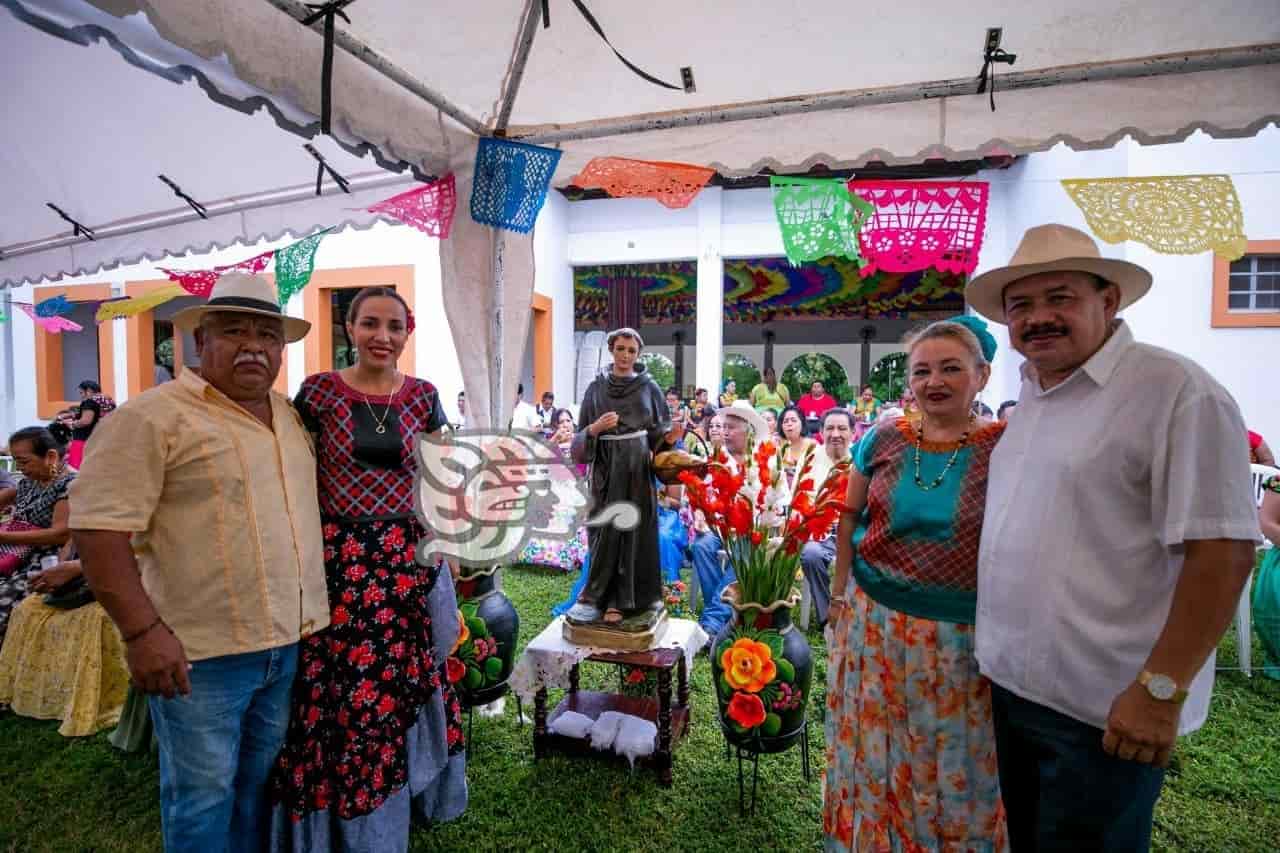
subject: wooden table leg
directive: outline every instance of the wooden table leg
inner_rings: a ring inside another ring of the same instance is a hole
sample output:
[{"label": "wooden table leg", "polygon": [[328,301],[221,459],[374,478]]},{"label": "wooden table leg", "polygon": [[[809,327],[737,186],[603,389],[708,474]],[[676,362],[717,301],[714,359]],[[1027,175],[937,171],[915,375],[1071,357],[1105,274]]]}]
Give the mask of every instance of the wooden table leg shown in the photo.
[{"label": "wooden table leg", "polygon": [[682,652],[678,661],[677,668],[677,704],[681,707],[689,709],[690,692],[686,659]]},{"label": "wooden table leg", "polygon": [[579,664],[575,663],[571,668],[569,674],[569,687],[568,692],[571,694],[576,694],[579,690],[579,676],[580,678]]},{"label": "wooden table leg", "polygon": [[660,668],[657,673],[658,713],[657,725],[658,729],[658,742],[655,754],[655,761],[660,783],[665,786],[671,786],[673,781],[672,726],[671,703],[671,671],[667,668]]},{"label": "wooden table leg", "polygon": [[540,687],[534,697],[534,752],[535,760],[543,757],[545,749],[544,740],[547,736],[547,691],[545,687]]}]

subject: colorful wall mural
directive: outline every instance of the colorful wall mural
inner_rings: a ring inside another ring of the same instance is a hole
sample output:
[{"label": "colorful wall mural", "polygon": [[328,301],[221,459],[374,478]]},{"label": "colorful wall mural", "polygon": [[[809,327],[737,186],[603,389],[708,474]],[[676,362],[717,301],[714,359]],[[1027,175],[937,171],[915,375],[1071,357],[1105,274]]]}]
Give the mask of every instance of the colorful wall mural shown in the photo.
[{"label": "colorful wall mural", "polygon": [[[724,261],[724,310],[726,323],[760,323],[782,320],[861,319],[925,319],[937,314],[953,315],[964,310],[963,291],[967,276],[930,269],[908,273],[877,273],[861,279],[856,264],[842,258],[829,257],[794,267],[784,258],[742,259]],[[676,261],[638,265],[587,266],[574,268],[575,324],[578,329],[601,328],[607,323],[609,284],[621,278],[640,278],[642,325],[693,324],[696,299],[696,261]]]}]

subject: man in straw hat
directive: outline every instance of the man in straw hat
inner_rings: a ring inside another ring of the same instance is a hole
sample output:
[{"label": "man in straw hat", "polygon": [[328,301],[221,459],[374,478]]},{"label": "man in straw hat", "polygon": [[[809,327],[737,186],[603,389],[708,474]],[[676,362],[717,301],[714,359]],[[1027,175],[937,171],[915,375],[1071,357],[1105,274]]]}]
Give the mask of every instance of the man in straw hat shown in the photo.
[{"label": "man in straw hat", "polygon": [[207,302],[174,315],[175,330],[194,333],[200,365],[124,404],[97,430],[72,493],[70,522],[88,583],[123,635],[133,687],[147,694],[160,752],[161,813],[166,850],[257,850],[266,844],[265,781],[286,734],[298,639],[327,626],[329,617],[313,454],[304,426],[285,397],[272,391],[286,344],[304,338],[310,324],[282,314],[272,283],[260,276],[229,272],[217,281]]},{"label": "man in straw hat", "polygon": [[993,453],[980,552],[976,652],[982,670],[992,681],[1000,779],[1013,851],[1135,851],[1149,848],[1152,814],[1176,737],[1204,724],[1211,695],[1215,647],[1229,623],[1251,569],[1258,526],[1247,464],[1238,449],[1244,423],[1233,399],[1204,369],[1179,355],[1137,342],[1117,313],[1148,293],[1152,275],[1133,263],[1102,258],[1090,236],[1060,224],[1029,229],[1009,264],[972,279],[965,296],[977,312],[1008,327],[1012,347],[1027,358],[1016,416]]}]

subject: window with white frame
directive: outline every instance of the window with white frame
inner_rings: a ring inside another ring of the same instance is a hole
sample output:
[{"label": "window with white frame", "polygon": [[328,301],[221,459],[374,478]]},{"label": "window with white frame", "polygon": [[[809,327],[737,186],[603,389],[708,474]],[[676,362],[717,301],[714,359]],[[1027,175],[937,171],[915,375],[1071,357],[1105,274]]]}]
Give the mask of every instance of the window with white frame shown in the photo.
[{"label": "window with white frame", "polygon": [[1230,264],[1228,286],[1228,311],[1233,313],[1262,312],[1280,312],[1280,254],[1247,254]]}]

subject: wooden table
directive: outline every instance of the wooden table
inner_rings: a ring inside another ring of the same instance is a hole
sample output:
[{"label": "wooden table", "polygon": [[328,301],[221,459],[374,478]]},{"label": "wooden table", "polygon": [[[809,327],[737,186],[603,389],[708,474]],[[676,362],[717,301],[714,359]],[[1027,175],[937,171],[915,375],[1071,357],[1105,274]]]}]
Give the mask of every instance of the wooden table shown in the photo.
[{"label": "wooden table", "polygon": [[[639,652],[595,653],[585,660],[656,671],[657,697],[632,697],[619,694],[579,690],[579,665],[574,665],[570,672],[570,684],[567,694],[555,709],[548,714],[546,687],[537,690],[534,703],[534,746],[535,760],[554,753],[619,760],[613,752],[593,749],[587,740],[563,736],[549,731],[549,724],[566,711],[574,711],[595,720],[605,711],[615,711],[650,720],[658,727],[654,754],[639,761],[655,771],[661,784],[669,787],[673,782],[673,754],[676,743],[687,733],[691,724],[688,675],[684,651],[675,647]],[[672,670],[677,672],[677,688],[674,706],[672,702]]]}]

